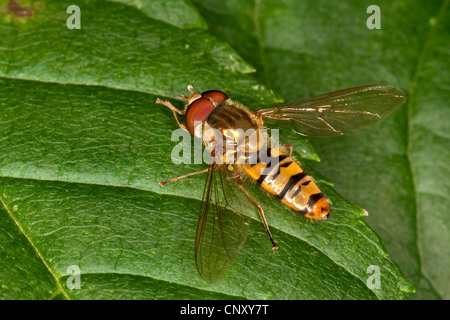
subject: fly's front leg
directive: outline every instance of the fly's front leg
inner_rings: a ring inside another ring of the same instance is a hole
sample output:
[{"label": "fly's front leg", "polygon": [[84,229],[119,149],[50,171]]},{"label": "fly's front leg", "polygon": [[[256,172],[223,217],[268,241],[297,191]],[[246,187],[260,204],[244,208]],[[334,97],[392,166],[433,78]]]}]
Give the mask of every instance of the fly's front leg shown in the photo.
[{"label": "fly's front leg", "polygon": [[194,172],[189,173],[172,179],[166,181],[158,182],[161,188],[162,187],[166,184],[179,180],[184,178],[198,174],[200,174],[208,171],[209,169],[209,167],[205,169],[200,171]]},{"label": "fly's front leg", "polygon": [[172,102],[167,101],[163,101],[158,98],[156,99],[156,103],[164,105],[170,109],[172,110],[174,117],[177,123],[181,129],[187,130],[185,126],[186,125],[181,124],[178,119],[177,114],[184,115],[185,111],[182,111],[177,108],[170,103]]}]

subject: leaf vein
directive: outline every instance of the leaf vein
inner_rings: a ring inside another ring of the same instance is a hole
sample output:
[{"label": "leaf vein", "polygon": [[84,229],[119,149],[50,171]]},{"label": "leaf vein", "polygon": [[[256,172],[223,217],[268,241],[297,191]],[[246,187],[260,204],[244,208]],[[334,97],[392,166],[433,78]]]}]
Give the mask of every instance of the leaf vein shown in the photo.
[{"label": "leaf vein", "polygon": [[56,290],[62,292],[66,299],[71,300],[70,296],[67,293],[64,289],[61,283],[60,283],[58,275],[55,272],[50,266],[45,259],[39,249],[28,234],[27,234],[22,226],[13,214],[11,210],[7,205],[2,197],[0,195],[0,201],[3,205],[6,211],[10,217],[14,222],[19,230],[24,236],[27,240],[38,256],[44,265],[48,270],[53,277],[57,286],[58,290]]}]

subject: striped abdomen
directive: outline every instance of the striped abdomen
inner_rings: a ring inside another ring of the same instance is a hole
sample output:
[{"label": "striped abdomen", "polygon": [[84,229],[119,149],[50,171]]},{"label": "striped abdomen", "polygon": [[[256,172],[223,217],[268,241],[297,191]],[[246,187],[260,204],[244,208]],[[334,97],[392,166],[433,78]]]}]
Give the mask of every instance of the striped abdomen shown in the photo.
[{"label": "striped abdomen", "polygon": [[293,159],[282,153],[277,149],[267,148],[267,157],[259,157],[256,164],[246,164],[241,166],[248,175],[256,181],[265,189],[278,198],[287,205],[297,211],[312,219],[318,219],[322,220],[326,219],[329,213],[329,202],[316,184]]}]

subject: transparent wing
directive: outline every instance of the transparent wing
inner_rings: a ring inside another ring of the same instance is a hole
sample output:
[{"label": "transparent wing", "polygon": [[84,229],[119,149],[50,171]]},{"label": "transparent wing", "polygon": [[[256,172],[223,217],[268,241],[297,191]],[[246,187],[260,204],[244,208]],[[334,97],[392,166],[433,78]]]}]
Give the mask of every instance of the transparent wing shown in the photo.
[{"label": "transparent wing", "polygon": [[268,119],[277,120],[290,123],[295,131],[310,136],[322,136],[339,135],[356,130],[377,121],[391,113],[403,104],[406,100],[406,96],[403,91],[393,86],[381,85],[367,85],[338,91],[303,100],[287,103],[271,109],[263,109],[253,112],[257,115]]},{"label": "transparent wing", "polygon": [[226,175],[227,170],[222,166],[212,165],[208,173],[204,193],[200,217],[198,223],[195,245],[195,253],[196,263],[198,271],[204,280],[209,283],[214,283],[221,279],[227,272],[233,263],[245,241],[251,219],[241,214],[247,204],[248,200],[239,188],[235,179]]}]

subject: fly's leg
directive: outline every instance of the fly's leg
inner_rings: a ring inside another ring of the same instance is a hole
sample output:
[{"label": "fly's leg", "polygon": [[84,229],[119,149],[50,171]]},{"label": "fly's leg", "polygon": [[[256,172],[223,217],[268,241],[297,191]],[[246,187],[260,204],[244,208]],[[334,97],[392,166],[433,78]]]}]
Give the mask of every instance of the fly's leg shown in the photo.
[{"label": "fly's leg", "polygon": [[178,119],[177,114],[184,115],[185,112],[180,110],[171,104],[171,102],[167,101],[163,101],[158,98],[156,99],[156,103],[164,105],[170,109],[172,110],[174,117],[177,123],[181,129],[187,130],[185,126],[186,125],[181,124]]},{"label": "fly's leg", "polygon": [[279,248],[274,241],[268,225],[264,215],[264,212],[261,206],[255,201],[252,198],[242,185],[242,181],[239,175],[236,179],[239,187],[244,193],[249,200],[257,209],[260,215],[266,231],[272,244],[272,249],[275,250]]},{"label": "fly's leg", "polygon": [[[223,168],[221,168],[222,171],[224,175],[226,180],[233,180],[239,177],[239,171],[237,167],[232,164],[229,164],[226,170]],[[230,174],[233,172],[234,172],[234,174]],[[226,171],[227,169],[229,171]]]},{"label": "fly's leg", "polygon": [[200,171],[194,172],[189,173],[172,179],[166,181],[160,182],[157,183],[162,187],[166,184],[179,180],[184,178],[198,174],[200,174],[208,171],[210,169],[208,168],[205,169]]},{"label": "fly's leg", "polygon": [[293,146],[290,144],[286,145],[281,146],[281,149],[288,149],[289,151],[289,157],[293,158],[292,157],[293,151]]}]

